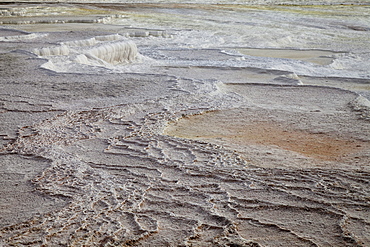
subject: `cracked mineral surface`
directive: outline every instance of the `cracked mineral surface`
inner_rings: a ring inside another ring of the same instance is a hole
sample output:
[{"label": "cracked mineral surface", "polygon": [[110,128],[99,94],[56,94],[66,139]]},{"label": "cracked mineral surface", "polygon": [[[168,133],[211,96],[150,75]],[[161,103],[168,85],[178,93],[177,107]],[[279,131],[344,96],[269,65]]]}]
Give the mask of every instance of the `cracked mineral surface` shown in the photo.
[{"label": "cracked mineral surface", "polygon": [[370,48],[370,1],[293,1],[271,0],[239,1],[124,1],[86,1],[58,3],[47,1],[2,2],[0,8],[0,246],[289,246],[370,246]]}]

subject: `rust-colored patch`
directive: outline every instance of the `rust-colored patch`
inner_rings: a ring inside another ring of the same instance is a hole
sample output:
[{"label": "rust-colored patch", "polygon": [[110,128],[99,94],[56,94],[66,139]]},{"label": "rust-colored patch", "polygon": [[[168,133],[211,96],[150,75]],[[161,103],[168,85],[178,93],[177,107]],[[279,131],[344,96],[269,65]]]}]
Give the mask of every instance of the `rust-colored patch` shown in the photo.
[{"label": "rust-colored patch", "polygon": [[259,145],[274,146],[286,150],[297,152],[309,157],[324,160],[337,160],[344,156],[356,153],[360,151],[365,147],[369,148],[369,144],[358,140],[338,138],[322,134],[311,133],[303,131],[289,129],[285,129],[277,124],[270,122],[259,122],[240,119],[231,111],[216,111],[184,118],[169,125],[165,132],[168,135],[191,139],[222,139],[224,142],[239,145]]}]

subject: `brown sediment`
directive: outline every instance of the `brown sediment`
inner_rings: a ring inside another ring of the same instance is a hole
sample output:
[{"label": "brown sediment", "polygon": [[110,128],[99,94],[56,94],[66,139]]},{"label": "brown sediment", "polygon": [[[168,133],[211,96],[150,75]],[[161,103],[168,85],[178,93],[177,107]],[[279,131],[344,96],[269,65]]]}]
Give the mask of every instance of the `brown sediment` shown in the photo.
[{"label": "brown sediment", "polygon": [[225,142],[235,145],[261,145],[278,147],[278,148],[299,153],[312,158],[323,160],[338,160],[345,156],[353,155],[366,148],[370,148],[369,143],[349,138],[343,138],[332,136],[322,133],[309,133],[311,132],[284,128],[282,124],[264,121],[255,121],[251,122],[246,119],[240,119],[240,111],[225,110],[223,111],[215,111],[189,117],[182,118],[177,121],[170,124],[164,134],[189,139],[221,139]]}]

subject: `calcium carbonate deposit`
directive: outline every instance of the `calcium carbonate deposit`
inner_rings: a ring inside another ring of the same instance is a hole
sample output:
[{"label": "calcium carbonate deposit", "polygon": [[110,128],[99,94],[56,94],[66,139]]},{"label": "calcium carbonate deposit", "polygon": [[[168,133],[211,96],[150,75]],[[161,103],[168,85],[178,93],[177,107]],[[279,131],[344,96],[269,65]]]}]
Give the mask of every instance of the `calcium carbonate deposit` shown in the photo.
[{"label": "calcium carbonate deposit", "polygon": [[244,1],[120,1],[84,1],[59,3],[44,1],[1,2],[0,10],[0,246],[230,246],[370,246],[370,1],[290,1],[268,0]]}]

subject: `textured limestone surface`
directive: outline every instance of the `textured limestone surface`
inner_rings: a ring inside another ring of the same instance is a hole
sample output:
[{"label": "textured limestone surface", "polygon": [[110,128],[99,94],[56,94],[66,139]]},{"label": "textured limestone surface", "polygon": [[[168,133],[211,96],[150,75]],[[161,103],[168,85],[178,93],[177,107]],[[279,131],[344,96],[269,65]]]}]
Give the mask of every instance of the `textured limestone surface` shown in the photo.
[{"label": "textured limestone surface", "polygon": [[80,3],[1,3],[0,8],[0,246],[275,246],[370,246],[370,77],[369,70],[370,10],[368,1],[328,1],[324,4],[317,1],[225,1],[183,2],[174,0],[170,2],[112,3]]}]

